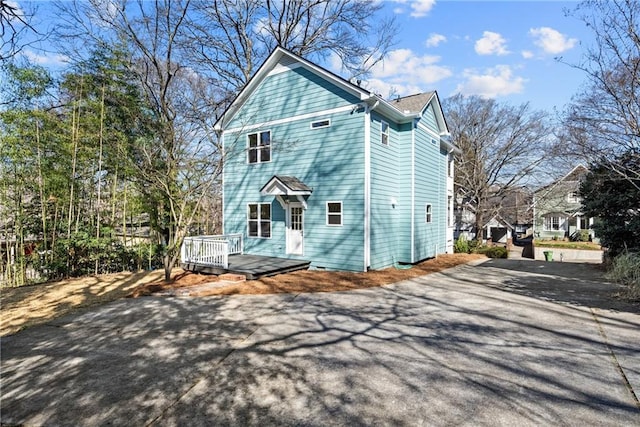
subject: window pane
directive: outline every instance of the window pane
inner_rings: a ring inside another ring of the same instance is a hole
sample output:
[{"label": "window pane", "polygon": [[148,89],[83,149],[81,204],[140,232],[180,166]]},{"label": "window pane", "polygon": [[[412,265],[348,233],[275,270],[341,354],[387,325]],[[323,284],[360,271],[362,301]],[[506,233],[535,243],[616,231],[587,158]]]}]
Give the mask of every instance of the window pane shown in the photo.
[{"label": "window pane", "polygon": [[268,146],[265,148],[263,148],[260,150],[261,154],[261,162],[266,162],[270,161],[270,147]]},{"label": "window pane", "polygon": [[388,134],[388,129],[389,125],[385,122],[381,122],[381,127],[382,133],[387,134]]},{"label": "window pane", "polygon": [[257,237],[258,235],[258,223],[259,222],[250,220],[248,224],[249,226],[249,236],[253,237]]},{"label": "window pane", "polygon": [[258,219],[258,205],[256,204],[250,204],[249,207],[249,218],[252,219]]},{"label": "window pane", "polygon": [[257,150],[255,149],[250,149],[248,153],[248,159],[249,163],[257,163]]},{"label": "window pane", "polygon": [[257,147],[257,135],[255,134],[250,134],[248,137],[249,142],[249,146],[250,148],[254,148]]},{"label": "window pane", "polygon": [[333,214],[329,214],[328,217],[328,224],[331,225],[341,225],[341,220],[342,216],[341,215]]},{"label": "window pane", "polygon": [[328,203],[328,212],[331,213],[341,213],[342,209],[341,208],[341,203]]},{"label": "window pane", "polygon": [[261,212],[260,216],[262,220],[269,220],[271,219],[270,210],[271,205],[269,204],[261,204],[260,207],[260,212]]},{"label": "window pane", "polygon": [[270,132],[263,132],[260,134],[261,140],[261,145],[270,145]]},{"label": "window pane", "polygon": [[270,225],[271,225],[270,221],[261,221],[260,223],[261,237],[271,237],[270,232]]}]

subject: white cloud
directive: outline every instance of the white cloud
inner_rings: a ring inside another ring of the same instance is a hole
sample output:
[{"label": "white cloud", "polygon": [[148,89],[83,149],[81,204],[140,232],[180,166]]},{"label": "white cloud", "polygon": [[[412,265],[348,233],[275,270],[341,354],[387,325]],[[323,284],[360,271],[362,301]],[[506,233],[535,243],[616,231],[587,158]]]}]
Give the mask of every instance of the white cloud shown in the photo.
[{"label": "white cloud", "polygon": [[530,29],[529,33],[534,39],[534,44],[543,49],[544,52],[552,54],[559,54],[574,47],[579,40],[575,38],[569,38],[567,35],[563,34],[556,30],[549,27],[542,27],[538,28],[534,28]]},{"label": "white cloud", "polygon": [[[436,0],[392,0],[396,3],[404,4],[408,4],[411,9],[410,16],[417,18],[423,17],[427,15],[436,3]],[[398,7],[394,9],[394,13],[399,14],[404,12],[404,8]]]},{"label": "white cloud", "polygon": [[434,6],[436,2],[435,0],[415,0],[410,3],[412,9],[411,16],[417,18],[426,16]]},{"label": "white cloud", "polygon": [[534,57],[534,53],[530,51],[526,50],[523,50],[521,53],[522,57],[526,59],[530,59]]},{"label": "white cloud", "polygon": [[477,54],[484,55],[505,55],[510,53],[506,47],[506,40],[498,33],[493,32],[489,31],[484,31],[482,38],[477,40],[475,44],[475,50]]},{"label": "white cloud", "polygon": [[30,50],[26,50],[22,53],[29,61],[35,64],[42,65],[54,65],[58,66],[63,64],[68,63],[69,59],[67,56],[55,53],[51,53],[39,54],[34,52]]},{"label": "white cloud", "polygon": [[455,90],[456,93],[461,93],[465,95],[478,95],[487,98],[493,98],[522,92],[524,88],[524,84],[527,80],[521,77],[515,76],[510,66],[506,65],[500,65],[486,70],[479,74],[477,70],[469,69],[465,70],[463,74],[465,81],[457,86]]},{"label": "white cloud", "polygon": [[447,41],[447,39],[445,35],[435,33],[431,33],[428,39],[426,40],[425,45],[428,47],[436,47],[440,44]]},{"label": "white cloud", "polygon": [[419,56],[409,49],[398,49],[390,53],[383,62],[376,64],[371,70],[371,78],[367,79],[366,85],[368,89],[386,96],[393,90],[401,96],[419,93],[432,89],[430,85],[451,76],[452,72],[449,68],[438,64],[441,58],[439,56],[427,55]]}]

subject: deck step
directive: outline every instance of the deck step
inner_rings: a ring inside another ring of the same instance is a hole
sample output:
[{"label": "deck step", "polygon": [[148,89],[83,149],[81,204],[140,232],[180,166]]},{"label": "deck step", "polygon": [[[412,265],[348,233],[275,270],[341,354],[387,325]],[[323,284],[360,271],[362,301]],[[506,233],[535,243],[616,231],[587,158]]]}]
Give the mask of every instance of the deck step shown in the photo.
[{"label": "deck step", "polygon": [[219,279],[222,280],[230,282],[240,282],[245,281],[247,280],[246,275],[241,274],[229,273],[224,273],[219,276]]}]

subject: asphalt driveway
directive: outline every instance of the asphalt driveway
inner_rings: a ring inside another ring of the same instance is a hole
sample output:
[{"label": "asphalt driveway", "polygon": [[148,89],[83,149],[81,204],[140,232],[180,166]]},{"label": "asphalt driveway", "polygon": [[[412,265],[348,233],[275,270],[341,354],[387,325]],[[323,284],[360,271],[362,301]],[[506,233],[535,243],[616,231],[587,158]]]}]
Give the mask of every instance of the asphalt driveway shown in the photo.
[{"label": "asphalt driveway", "polygon": [[1,339],[1,421],[3,425],[391,425],[640,425],[640,315],[637,307],[611,300],[611,285],[605,285],[591,266],[511,260],[491,260],[476,266],[466,265],[391,286],[342,293],[188,298],[148,298],[120,300],[83,314],[71,316]]}]

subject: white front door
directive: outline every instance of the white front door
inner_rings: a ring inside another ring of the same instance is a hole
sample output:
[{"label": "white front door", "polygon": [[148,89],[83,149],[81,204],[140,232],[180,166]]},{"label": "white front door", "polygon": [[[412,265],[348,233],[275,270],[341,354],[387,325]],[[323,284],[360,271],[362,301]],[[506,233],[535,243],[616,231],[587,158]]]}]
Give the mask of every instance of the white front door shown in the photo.
[{"label": "white front door", "polygon": [[303,236],[304,210],[302,204],[296,203],[291,203],[289,206],[287,233],[287,254],[303,255]]}]

